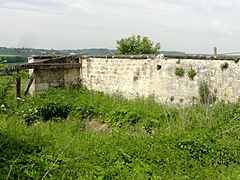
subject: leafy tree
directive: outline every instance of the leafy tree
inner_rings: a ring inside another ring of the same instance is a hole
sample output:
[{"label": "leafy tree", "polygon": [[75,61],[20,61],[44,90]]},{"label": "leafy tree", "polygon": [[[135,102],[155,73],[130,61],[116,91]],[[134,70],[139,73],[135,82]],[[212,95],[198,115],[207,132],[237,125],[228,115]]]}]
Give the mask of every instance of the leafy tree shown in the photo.
[{"label": "leafy tree", "polygon": [[50,56],[53,58],[57,57],[57,53],[54,51],[52,51],[47,55]]},{"label": "leafy tree", "polygon": [[117,49],[116,54],[132,55],[143,54],[160,54],[160,43],[153,44],[155,43],[149,39],[147,38],[149,37],[142,37],[139,35],[134,35],[132,36],[127,38],[123,38],[117,41]]}]

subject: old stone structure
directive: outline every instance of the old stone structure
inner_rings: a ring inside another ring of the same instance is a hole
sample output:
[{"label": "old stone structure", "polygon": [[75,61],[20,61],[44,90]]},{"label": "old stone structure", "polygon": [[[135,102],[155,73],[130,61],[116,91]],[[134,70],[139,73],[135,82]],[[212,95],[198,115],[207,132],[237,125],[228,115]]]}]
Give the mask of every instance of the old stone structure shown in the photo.
[{"label": "old stone structure", "polygon": [[[35,92],[46,90],[52,87],[66,86],[66,85],[79,83],[80,81],[80,65],[78,66],[71,66],[67,67],[66,65],[70,65],[79,63],[79,58],[77,57],[58,57],[54,58],[46,56],[42,56],[38,57],[39,56],[34,56],[29,58],[29,63],[38,63],[42,62],[46,65],[50,65],[48,66],[38,67],[34,67],[34,69],[30,69],[29,71],[30,75],[33,75],[34,79],[34,80],[30,88],[30,94],[32,94]],[[59,64],[63,64],[63,66],[58,66]]]},{"label": "old stone structure", "polygon": [[[236,102],[240,94],[240,86],[239,57],[213,56],[201,56],[195,55],[177,56],[148,56],[80,56],[58,57],[51,59],[48,57],[33,57],[29,58],[29,63],[46,62],[43,64],[49,64],[48,68],[38,68],[33,66],[34,70],[29,71],[34,74],[34,81],[30,89],[31,93],[41,91],[53,87],[79,83],[80,82],[89,89],[100,91],[111,94],[119,94],[130,99],[138,97],[154,97],[156,101],[163,103],[188,103],[199,98],[199,86],[202,81],[206,81],[210,89],[216,96],[220,100],[232,102]],[[181,68],[183,71],[183,78],[176,73],[176,68]],[[54,66],[54,62],[63,62],[62,66]],[[194,77],[190,78],[189,71],[196,73]]]}]

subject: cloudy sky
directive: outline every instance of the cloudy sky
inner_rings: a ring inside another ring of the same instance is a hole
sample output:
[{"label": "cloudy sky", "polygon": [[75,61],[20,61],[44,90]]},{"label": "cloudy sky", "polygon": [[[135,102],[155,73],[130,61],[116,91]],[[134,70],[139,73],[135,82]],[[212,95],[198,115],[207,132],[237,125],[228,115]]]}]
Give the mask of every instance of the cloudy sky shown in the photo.
[{"label": "cloudy sky", "polygon": [[240,0],[138,0],[0,0],[0,46],[65,49],[100,48],[115,48],[117,39],[130,36],[134,34],[143,36],[147,36],[154,41],[161,43],[162,49],[183,51],[191,53],[212,53],[214,46],[217,46],[220,52],[240,52]]}]

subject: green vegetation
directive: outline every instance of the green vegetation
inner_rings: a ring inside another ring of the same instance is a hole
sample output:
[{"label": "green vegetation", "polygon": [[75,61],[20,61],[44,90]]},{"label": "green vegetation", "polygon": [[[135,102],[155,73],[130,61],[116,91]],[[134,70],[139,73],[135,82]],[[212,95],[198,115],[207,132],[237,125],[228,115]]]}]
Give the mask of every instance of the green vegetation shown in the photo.
[{"label": "green vegetation", "polygon": [[175,75],[177,75],[179,77],[183,77],[185,73],[185,70],[181,67],[176,67],[175,71]]},{"label": "green vegetation", "polygon": [[55,51],[52,51],[47,55],[50,56],[53,58],[56,58],[57,57],[57,53]]},{"label": "green vegetation", "polygon": [[[16,102],[10,93],[0,99],[0,179],[239,179],[240,169],[240,147],[239,140],[240,120],[240,103],[230,104],[218,103],[212,106],[193,105],[181,108],[164,106],[157,104],[151,99],[137,99],[133,101],[129,101],[121,97],[106,95],[102,93],[88,90],[80,86],[53,89],[37,95],[20,99]],[[207,99],[211,94],[205,81],[200,87],[199,91],[206,93],[203,97]],[[7,77],[1,77],[0,84],[4,84],[2,80]],[[91,122],[96,123],[94,127],[90,126]],[[10,87],[9,92],[12,92]]]},{"label": "green vegetation", "polygon": [[4,69],[3,60],[0,59],[0,74],[1,76]]},{"label": "green vegetation", "polygon": [[215,94],[210,91],[209,86],[207,81],[201,81],[199,86],[199,90],[198,90],[200,98],[200,102],[205,105],[208,105],[214,103],[217,99]]},{"label": "green vegetation", "polygon": [[220,65],[222,71],[228,69],[229,65],[229,63],[227,62],[225,62]]},{"label": "green vegetation", "polygon": [[139,35],[135,36],[135,35],[132,36],[127,38],[123,38],[118,41],[117,42],[117,49],[116,54],[129,55],[148,54],[160,54],[160,43],[158,43],[154,44],[151,40],[148,39],[148,37],[142,37]]},{"label": "green vegetation", "polygon": [[0,62],[4,63],[5,64],[12,64],[25,63],[27,62],[27,58],[26,56],[14,55],[1,55],[0,53]]},{"label": "green vegetation", "polygon": [[192,80],[194,80],[194,78],[196,75],[196,71],[191,67],[189,71],[188,72],[188,77]]},{"label": "green vegetation", "polygon": [[[51,52],[54,51],[59,55],[81,54],[88,55],[110,55],[115,53],[116,51],[116,50],[104,48],[99,48],[81,49],[70,49],[62,50],[44,49],[25,48],[12,48],[0,47],[0,54],[2,54],[5,56],[21,56],[28,57],[32,55],[47,55]],[[186,55],[186,53],[185,52],[173,51],[161,51],[162,54],[167,55]]]},{"label": "green vegetation", "polygon": [[[12,92],[14,80],[13,77],[5,77],[1,76],[4,74],[5,67],[3,63],[2,64],[2,60],[0,60],[0,105],[4,105],[4,103],[8,102],[11,97],[10,93]],[[10,102],[9,104],[11,104]],[[0,111],[1,113],[1,109]]]},{"label": "green vegetation", "polygon": [[0,47],[0,54],[2,54],[5,56],[21,56],[28,57],[32,55],[47,55],[51,52],[54,51],[59,55],[69,55],[73,53],[76,54],[97,55],[103,55],[114,54],[115,50],[108,49],[104,48],[100,48],[82,49],[73,49],[61,50],[47,49],[43,49],[25,48],[12,48]]}]

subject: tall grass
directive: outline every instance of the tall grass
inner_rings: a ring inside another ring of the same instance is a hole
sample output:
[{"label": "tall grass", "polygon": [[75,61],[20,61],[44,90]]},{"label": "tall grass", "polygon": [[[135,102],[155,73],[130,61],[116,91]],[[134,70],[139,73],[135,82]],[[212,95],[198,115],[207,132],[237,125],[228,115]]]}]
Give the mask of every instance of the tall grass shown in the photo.
[{"label": "tall grass", "polygon": [[[116,96],[112,97],[99,92],[89,91],[82,87],[58,88],[32,97],[22,98],[17,105],[10,108],[0,114],[0,179],[44,179],[175,179],[240,179],[240,137],[239,133],[240,127],[240,104],[225,104],[221,103],[210,106],[193,105],[189,107],[169,107],[157,104],[151,99],[139,99],[131,101]],[[106,124],[112,129],[106,132],[97,132],[87,128],[86,122],[94,120]]]}]

